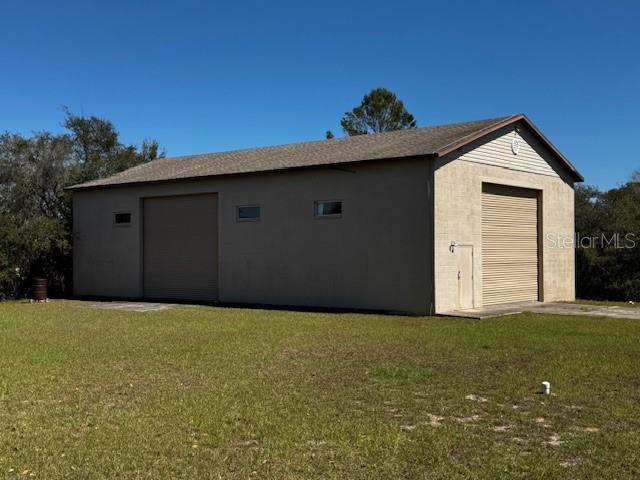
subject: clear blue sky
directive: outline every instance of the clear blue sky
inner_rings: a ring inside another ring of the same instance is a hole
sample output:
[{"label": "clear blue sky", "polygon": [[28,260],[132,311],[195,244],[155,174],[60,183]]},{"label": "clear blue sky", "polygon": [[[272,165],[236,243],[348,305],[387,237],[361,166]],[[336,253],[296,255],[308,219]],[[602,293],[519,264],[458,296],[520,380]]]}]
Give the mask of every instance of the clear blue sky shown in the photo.
[{"label": "clear blue sky", "polygon": [[57,2],[4,0],[0,14],[0,130],[27,133],[40,130],[60,131],[63,104],[78,113],[112,119],[126,142],[138,143],[144,138],[157,138],[170,156],[323,138],[327,128],[341,135],[339,120],[371,87],[384,86],[395,91],[418,120],[419,126],[525,112],[585,175],[587,183],[607,188],[625,181],[633,170],[640,168],[640,1],[619,1],[392,2],[275,1],[265,2],[161,1]]}]

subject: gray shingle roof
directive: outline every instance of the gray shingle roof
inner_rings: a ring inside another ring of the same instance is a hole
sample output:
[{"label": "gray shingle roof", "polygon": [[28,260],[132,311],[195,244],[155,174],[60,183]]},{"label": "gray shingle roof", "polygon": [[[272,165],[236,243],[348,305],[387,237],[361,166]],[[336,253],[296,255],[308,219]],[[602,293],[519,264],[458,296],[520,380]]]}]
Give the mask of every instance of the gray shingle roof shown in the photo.
[{"label": "gray shingle roof", "polygon": [[96,188],[117,185],[165,181],[224,175],[271,171],[365,161],[426,155],[436,155],[443,150],[501,126],[513,120],[522,119],[522,115],[490,119],[367,135],[283,145],[161,159],[137,166],[110,177],[75,185],[70,189]]}]

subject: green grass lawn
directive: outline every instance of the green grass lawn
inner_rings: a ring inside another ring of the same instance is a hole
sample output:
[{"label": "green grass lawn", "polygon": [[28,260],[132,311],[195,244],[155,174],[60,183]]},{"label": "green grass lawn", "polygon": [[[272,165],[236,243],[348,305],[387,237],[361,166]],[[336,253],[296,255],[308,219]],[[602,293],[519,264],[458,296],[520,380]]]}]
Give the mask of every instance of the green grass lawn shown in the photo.
[{"label": "green grass lawn", "polygon": [[[433,479],[466,478],[640,478],[640,321],[523,314],[483,321],[351,314],[334,314],[191,307],[148,313],[89,310],[76,301],[42,304],[0,302],[0,478],[84,479],[329,478],[410,478]],[[543,396],[536,393],[541,380],[551,380],[554,395]]]}]

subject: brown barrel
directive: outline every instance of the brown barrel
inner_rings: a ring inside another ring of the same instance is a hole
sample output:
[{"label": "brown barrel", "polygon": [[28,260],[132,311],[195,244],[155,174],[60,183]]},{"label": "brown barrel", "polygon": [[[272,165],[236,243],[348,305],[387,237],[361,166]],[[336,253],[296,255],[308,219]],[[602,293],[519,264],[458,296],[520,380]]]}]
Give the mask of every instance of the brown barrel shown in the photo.
[{"label": "brown barrel", "polygon": [[47,279],[42,277],[35,277],[32,279],[33,283],[32,296],[33,300],[38,301],[45,301],[47,298]]}]

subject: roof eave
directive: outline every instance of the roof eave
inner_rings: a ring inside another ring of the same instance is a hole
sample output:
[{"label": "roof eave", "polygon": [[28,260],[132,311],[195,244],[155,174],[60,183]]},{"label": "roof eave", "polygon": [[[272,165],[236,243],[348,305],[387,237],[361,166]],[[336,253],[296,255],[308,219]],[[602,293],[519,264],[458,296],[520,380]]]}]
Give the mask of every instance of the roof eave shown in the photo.
[{"label": "roof eave", "polygon": [[177,178],[166,178],[150,180],[139,180],[126,182],[91,185],[86,183],[73,185],[64,188],[64,190],[73,192],[82,191],[97,190],[118,187],[132,187],[144,185],[173,183],[185,181],[199,181],[214,178],[238,176],[251,175],[299,170],[306,170],[322,168],[334,169],[347,166],[365,163],[395,160],[433,159],[438,156],[434,153],[400,156],[382,157],[374,159],[361,159],[344,162],[338,162],[322,164],[316,164],[284,167],[275,169],[240,172],[224,173],[183,177]]}]

